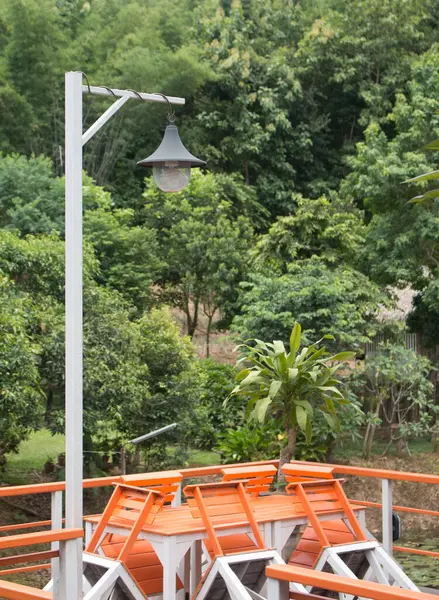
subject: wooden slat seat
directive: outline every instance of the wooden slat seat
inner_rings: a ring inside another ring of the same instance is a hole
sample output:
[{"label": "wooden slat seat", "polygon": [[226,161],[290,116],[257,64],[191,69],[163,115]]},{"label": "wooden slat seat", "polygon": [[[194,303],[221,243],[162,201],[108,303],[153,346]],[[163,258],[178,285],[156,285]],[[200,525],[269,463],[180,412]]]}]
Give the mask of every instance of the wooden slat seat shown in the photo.
[{"label": "wooden slat seat", "polygon": [[287,483],[302,481],[307,481],[319,479],[334,479],[334,467],[322,465],[301,465],[294,463],[285,463],[282,467],[282,472],[284,473]]},{"label": "wooden slat seat", "polygon": [[272,465],[253,465],[255,466],[239,467],[224,467],[221,471],[223,478],[223,482],[242,481],[247,492],[253,496],[257,496],[263,493],[268,492],[275,476],[277,473],[277,469]]},{"label": "wooden slat seat", "polygon": [[[126,568],[144,594],[160,593],[163,589],[163,571],[160,561],[149,543],[142,540],[137,539],[140,532],[145,523],[152,523],[164,503],[165,493],[152,489],[144,489],[117,483],[112,496],[99,520],[86,550],[87,552],[94,553],[99,549],[107,556],[123,563]],[[110,526],[121,525],[128,531],[126,536],[105,535],[106,529]]]},{"label": "wooden slat seat", "polygon": [[[287,493],[301,502],[309,518],[309,523],[290,559],[290,564],[313,569],[325,547],[351,543],[358,541],[365,541],[366,537],[344,492],[342,486],[343,480],[333,479],[333,469],[320,466],[313,467],[308,465],[302,467],[296,464],[289,464],[282,467],[288,482]],[[344,515],[343,519],[327,521],[320,521],[317,515],[322,513],[322,508],[332,506],[333,512],[340,512]]]},{"label": "wooden slat seat", "polygon": [[122,483],[133,486],[157,490],[164,494],[164,504],[168,504],[173,501],[181,483],[184,475],[179,471],[173,470],[169,471],[166,471],[142,474],[125,475],[121,477]]},{"label": "wooden slat seat", "polygon": [[[297,546],[290,558],[288,564],[307,568],[313,568],[323,549],[322,544],[312,526],[308,525],[305,529]],[[331,546],[341,544],[345,544],[356,541],[355,536],[342,519],[328,521],[322,521],[321,525]]]},{"label": "wooden slat seat", "polygon": [[[222,482],[218,483],[186,486],[184,492],[193,517],[201,518],[206,529],[211,556],[222,556],[226,554],[239,552],[242,540],[239,535],[239,540],[232,535],[228,541],[232,544],[223,547],[215,530],[218,526],[218,519],[220,519],[222,531],[235,525],[237,521],[249,524],[256,543],[255,549],[267,549],[257,524],[253,510],[250,504],[249,497],[242,482]],[[232,541],[237,541],[240,545],[235,547]],[[228,519],[224,523],[224,517]]]},{"label": "wooden slat seat", "polygon": [[[248,552],[257,550],[257,547],[249,535],[244,533],[242,534],[232,534],[218,537],[223,554],[226,555],[242,552]],[[204,540],[204,544],[207,551],[212,559],[214,558],[214,549],[209,539],[208,538]]]},{"label": "wooden slat seat", "polygon": [[[146,596],[163,593],[163,567],[151,544],[145,540],[136,540],[133,545],[125,563],[127,569],[136,582],[139,587]],[[117,559],[122,549],[126,539],[125,536],[109,534],[104,540],[100,547],[103,553],[109,558]],[[177,577],[176,584],[178,590],[184,588],[181,579]]]}]

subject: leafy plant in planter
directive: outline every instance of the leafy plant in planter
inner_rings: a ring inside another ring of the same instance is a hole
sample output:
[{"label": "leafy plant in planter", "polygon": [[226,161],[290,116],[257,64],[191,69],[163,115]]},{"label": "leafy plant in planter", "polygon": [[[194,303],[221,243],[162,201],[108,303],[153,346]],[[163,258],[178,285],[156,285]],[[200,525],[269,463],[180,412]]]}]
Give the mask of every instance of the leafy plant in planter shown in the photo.
[{"label": "leafy plant in planter", "polygon": [[339,430],[338,405],[349,403],[341,390],[342,383],[337,374],[344,362],[354,357],[354,352],[340,352],[332,356],[321,343],[327,336],[315,343],[301,348],[301,325],[296,322],[291,332],[289,353],[281,340],[270,343],[255,339],[254,346],[242,344],[243,355],[238,364],[245,364],[236,377],[236,385],[229,396],[244,396],[248,402],[248,412],[253,420],[262,423],[269,417],[282,420],[288,444],[280,450],[280,466],[295,456],[298,430],[303,432],[308,443],[312,437],[312,422],[317,412],[321,413],[331,429],[335,431]]}]

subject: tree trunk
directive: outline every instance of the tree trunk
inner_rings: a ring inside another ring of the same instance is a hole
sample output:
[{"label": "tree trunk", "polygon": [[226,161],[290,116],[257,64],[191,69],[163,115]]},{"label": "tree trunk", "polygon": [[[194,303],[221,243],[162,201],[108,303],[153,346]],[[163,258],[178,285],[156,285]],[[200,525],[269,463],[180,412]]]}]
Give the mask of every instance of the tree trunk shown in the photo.
[{"label": "tree trunk", "polygon": [[194,312],[192,318],[190,315],[190,308],[188,308],[186,312],[187,318],[187,324],[188,334],[191,340],[193,339],[196,329],[198,325],[198,315],[199,301],[197,298],[194,302]]},{"label": "tree trunk", "polygon": [[369,422],[366,429],[363,446],[363,453],[365,458],[368,459],[370,458],[372,447],[374,437],[376,426],[370,422]]},{"label": "tree trunk", "polygon": [[404,458],[410,456],[410,454],[407,437],[403,436],[402,436],[397,439],[396,444],[396,456],[399,458]]},{"label": "tree trunk", "polygon": [[206,332],[206,358],[210,358],[210,339],[211,329],[212,325],[213,315],[209,315],[208,318],[208,322]]},{"label": "tree trunk", "polygon": [[47,394],[46,410],[45,413],[45,424],[49,426],[50,416],[52,411],[53,405],[53,391],[50,387]]},{"label": "tree trunk", "polygon": [[278,480],[281,482],[285,481],[285,477],[281,469],[282,465],[290,461],[294,458],[296,446],[296,442],[297,432],[295,427],[286,427],[287,439],[287,445],[281,449],[280,455],[280,459],[278,473]]}]

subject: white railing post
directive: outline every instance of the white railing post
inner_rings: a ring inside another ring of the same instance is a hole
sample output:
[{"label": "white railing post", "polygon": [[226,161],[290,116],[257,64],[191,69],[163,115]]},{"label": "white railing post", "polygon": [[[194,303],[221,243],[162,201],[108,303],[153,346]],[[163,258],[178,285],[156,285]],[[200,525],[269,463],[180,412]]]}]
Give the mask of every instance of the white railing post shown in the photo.
[{"label": "white railing post", "polygon": [[175,493],[175,495],[170,505],[175,507],[181,505],[182,485],[182,483],[180,482],[177,489]]},{"label": "white railing post", "polygon": [[289,582],[272,578],[268,578],[267,591],[267,600],[287,600],[289,597]]},{"label": "white railing post", "polygon": [[[59,542],[60,546],[60,577],[59,596],[53,595],[54,600],[77,600],[83,597],[82,588],[82,556],[78,552],[78,544],[82,543],[82,539],[72,539]],[[78,597],[78,588],[76,584],[76,576],[81,568],[81,584]]]},{"label": "white railing post", "polygon": [[[82,488],[83,470],[83,299],[82,272],[82,79],[83,75],[79,72],[70,72],[65,75],[65,214],[65,251],[66,261],[65,300],[65,385],[66,457],[66,528],[83,528],[83,492]],[[65,545],[67,563],[61,560],[61,579],[64,579],[62,594],[62,600],[79,600],[82,596],[82,539],[68,541]]]},{"label": "white railing post", "polygon": [[[63,492],[61,491],[51,492],[51,530],[57,530],[62,529]],[[53,593],[53,598],[56,599],[60,598],[60,562],[59,558],[52,558],[51,563],[52,579],[53,585],[52,589]],[[51,550],[59,550],[59,542],[51,542]]]},{"label": "white railing post", "polygon": [[393,555],[393,535],[392,512],[393,501],[392,494],[392,481],[388,479],[383,479],[382,482],[382,541],[383,547],[389,555]]}]

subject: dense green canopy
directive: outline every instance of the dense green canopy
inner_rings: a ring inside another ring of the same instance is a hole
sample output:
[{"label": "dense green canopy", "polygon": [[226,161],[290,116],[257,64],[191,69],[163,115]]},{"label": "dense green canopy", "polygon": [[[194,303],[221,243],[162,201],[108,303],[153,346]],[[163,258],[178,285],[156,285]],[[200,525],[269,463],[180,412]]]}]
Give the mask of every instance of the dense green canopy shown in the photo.
[{"label": "dense green canopy", "polygon": [[[408,200],[428,190],[428,182],[401,182],[437,168],[439,146],[426,153],[424,146],[439,136],[439,9],[436,0],[178,0],[3,0],[0,5],[0,328],[0,432],[4,441],[0,455],[44,419],[57,431],[63,427],[63,347],[64,125],[63,72],[70,70],[86,71],[90,83],[184,96],[187,104],[176,109],[181,136],[190,151],[208,161],[208,170],[194,172],[187,190],[168,196],[157,190],[149,174],[134,164],[157,148],[167,120],[164,106],[130,101],[84,149],[85,313],[85,397],[87,432],[97,445],[117,447],[122,438],[174,417],[177,404],[187,416],[207,389],[190,341],[181,338],[168,308],[182,313],[191,338],[202,320],[206,325],[207,345],[214,323],[240,337],[286,339],[295,319],[303,325],[305,339],[331,332],[338,347],[359,348],[379,331],[379,308],[389,303],[389,288],[410,286],[418,293],[409,325],[435,348],[439,334],[431,324],[439,313],[439,198],[433,193],[424,204]],[[84,96],[84,129],[111,104],[108,98]],[[24,433],[11,434],[20,416]],[[97,430],[110,433],[97,442]]]}]

